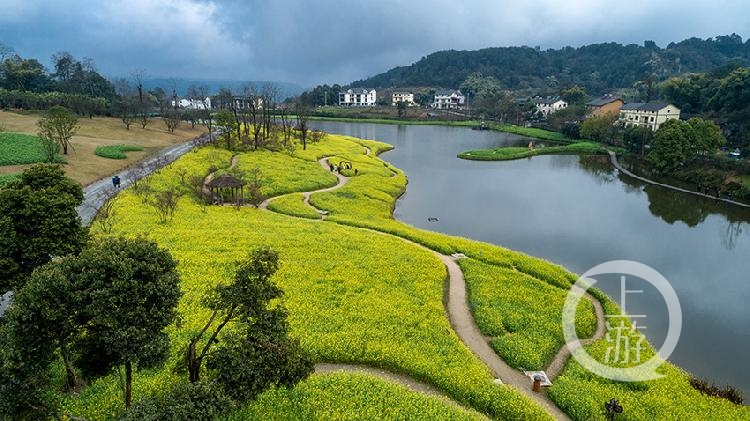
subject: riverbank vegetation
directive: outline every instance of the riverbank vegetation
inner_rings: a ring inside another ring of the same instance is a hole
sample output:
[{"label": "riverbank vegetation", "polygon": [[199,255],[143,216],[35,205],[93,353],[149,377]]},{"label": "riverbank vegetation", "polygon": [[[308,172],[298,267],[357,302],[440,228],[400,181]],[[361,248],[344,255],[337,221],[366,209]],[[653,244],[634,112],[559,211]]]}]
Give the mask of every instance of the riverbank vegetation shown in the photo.
[{"label": "riverbank vegetation", "polygon": [[512,160],[526,158],[539,155],[567,154],[572,155],[583,155],[606,154],[606,148],[600,144],[591,142],[578,142],[570,144],[559,146],[529,147],[504,147],[493,149],[475,150],[462,152],[457,156],[463,159],[472,160],[493,161]]}]

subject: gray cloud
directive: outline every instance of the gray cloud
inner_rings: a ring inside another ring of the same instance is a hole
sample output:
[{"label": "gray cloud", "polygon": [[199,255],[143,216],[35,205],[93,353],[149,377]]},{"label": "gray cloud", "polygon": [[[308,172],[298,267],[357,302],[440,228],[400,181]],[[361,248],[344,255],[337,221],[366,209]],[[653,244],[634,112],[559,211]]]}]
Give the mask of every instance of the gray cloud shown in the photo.
[{"label": "gray cloud", "polygon": [[53,52],[66,50],[78,57],[92,57],[105,75],[114,76],[127,75],[138,68],[153,76],[215,79],[262,79],[296,82],[308,85],[320,83],[344,83],[379,73],[397,65],[407,65],[436,50],[451,49],[474,49],[492,46],[527,45],[553,48],[603,42],[640,43],[649,38],[661,45],[693,36],[705,38],[735,32],[748,37],[750,6],[741,0],[693,1],[663,0],[659,2],[627,3],[613,1],[573,0],[496,1],[482,0],[459,2],[452,0],[413,1],[289,0],[261,1],[221,0],[114,0],[103,2],[80,0],[55,1],[31,0],[5,0],[0,18],[0,41],[12,46],[24,56],[34,56],[46,63]]}]

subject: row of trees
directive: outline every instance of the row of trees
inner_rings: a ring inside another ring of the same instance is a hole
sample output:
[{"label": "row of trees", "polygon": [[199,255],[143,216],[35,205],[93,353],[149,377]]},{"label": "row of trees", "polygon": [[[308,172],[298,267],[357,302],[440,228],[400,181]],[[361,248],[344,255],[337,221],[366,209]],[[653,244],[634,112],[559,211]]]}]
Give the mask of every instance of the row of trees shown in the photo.
[{"label": "row of trees", "polygon": [[[0,262],[3,290],[10,286],[15,290],[13,302],[0,321],[0,419],[77,418],[72,414],[60,414],[57,380],[53,368],[56,361],[61,361],[65,371],[64,389],[74,393],[96,378],[119,372],[125,407],[131,407],[133,378],[139,370],[163,364],[168,358],[172,346],[164,328],[175,323],[181,329],[176,307],[181,295],[179,274],[174,260],[167,251],[147,239],[101,238],[91,242],[75,211],[83,199],[82,189],[55,166],[35,166],[23,173],[21,179],[0,189],[0,225],[2,244]],[[247,258],[237,263],[233,280],[207,292],[203,304],[212,312],[201,330],[188,332],[189,343],[174,345],[184,347],[184,359],[172,360],[175,369],[186,374],[186,382],[178,385],[163,397],[148,397],[124,414],[127,419],[163,419],[190,408],[184,416],[193,419],[213,418],[239,403],[253,398],[271,385],[292,386],[312,372],[312,361],[287,334],[286,310],[276,302],[284,293],[270,280],[280,265],[277,252],[262,246],[251,252]],[[208,377],[201,376],[207,368]]]},{"label": "row of trees", "polygon": [[54,54],[51,59],[55,70],[51,73],[37,60],[33,58],[24,59],[14,52],[13,49],[0,43],[0,87],[9,91],[31,92],[35,93],[56,92],[89,96],[93,98],[99,97],[108,99],[112,99],[115,95],[114,87],[108,80],[99,74],[92,59],[86,58],[80,61],[67,52],[59,52]]},{"label": "row of trees", "polygon": [[351,86],[382,87],[430,86],[457,87],[473,73],[480,72],[487,76],[494,76],[502,85],[503,89],[521,90],[559,89],[566,86],[578,85],[593,93],[602,94],[620,88],[629,88],[647,76],[652,76],[655,82],[662,81],[673,75],[689,72],[704,72],[729,62],[750,63],[750,42],[744,42],[738,34],[704,39],[692,38],[660,48],[652,41],[645,41],[642,45],[610,43],[595,44],[574,48],[569,46],[558,49],[543,50],[527,46],[517,47],[489,48],[472,51],[442,51],[433,53],[408,66],[396,67],[386,72],[361,81],[354,82]]}]

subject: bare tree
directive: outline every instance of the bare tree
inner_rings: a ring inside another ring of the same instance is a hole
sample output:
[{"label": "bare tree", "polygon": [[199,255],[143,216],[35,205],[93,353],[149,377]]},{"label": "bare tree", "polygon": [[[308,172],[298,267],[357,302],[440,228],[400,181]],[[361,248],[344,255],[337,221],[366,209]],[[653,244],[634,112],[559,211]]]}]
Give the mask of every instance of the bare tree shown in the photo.
[{"label": "bare tree", "polygon": [[289,109],[285,106],[280,106],[279,109],[279,120],[281,127],[281,132],[282,138],[281,145],[290,155],[294,154],[294,150],[296,147],[292,138],[292,134],[294,127],[291,117],[289,115]]},{"label": "bare tree", "polygon": [[180,196],[177,191],[171,189],[155,193],[153,199],[148,203],[155,208],[160,218],[160,223],[165,224],[173,219],[174,213],[176,210]]},{"label": "bare tree", "polygon": [[175,130],[179,125],[181,118],[180,111],[178,108],[177,96],[175,91],[173,90],[171,106],[163,106],[161,112],[163,120],[166,126],[169,133],[174,133]]},{"label": "bare tree", "polygon": [[256,166],[251,172],[249,176],[249,183],[247,184],[248,200],[249,203],[256,207],[265,200],[265,198],[261,191],[262,185],[262,173],[260,168]]},{"label": "bare tree", "polygon": [[273,113],[276,107],[276,103],[279,93],[278,87],[274,84],[270,83],[265,83],[262,88],[261,93],[261,97],[263,102],[262,119],[266,138],[270,138],[271,134],[271,128],[274,124]]},{"label": "bare tree", "polygon": [[189,177],[183,180],[183,186],[186,187],[192,197],[198,205],[204,214],[207,210],[208,205],[212,202],[212,195],[204,189],[205,178],[196,174]]},{"label": "bare tree", "polygon": [[308,122],[309,124],[309,111],[306,106],[302,100],[298,99],[296,103],[295,110],[297,122],[297,127],[295,128],[299,131],[299,136],[303,146],[303,150],[306,150],[308,132],[309,130]]},{"label": "bare tree", "polygon": [[311,130],[308,137],[309,137],[309,142],[312,143],[316,143],[321,141],[324,140],[327,135],[327,133],[322,131],[316,130]]},{"label": "bare tree", "polygon": [[[96,215],[94,222],[105,234],[110,234],[114,226],[117,212],[114,206],[114,200],[110,198],[101,205]],[[104,193],[104,197],[112,197],[114,192],[110,189]]]},{"label": "bare tree", "polygon": [[144,129],[150,122],[149,114],[148,93],[144,91],[145,72],[139,69],[133,72],[132,76],[138,100],[138,118],[142,128]]}]

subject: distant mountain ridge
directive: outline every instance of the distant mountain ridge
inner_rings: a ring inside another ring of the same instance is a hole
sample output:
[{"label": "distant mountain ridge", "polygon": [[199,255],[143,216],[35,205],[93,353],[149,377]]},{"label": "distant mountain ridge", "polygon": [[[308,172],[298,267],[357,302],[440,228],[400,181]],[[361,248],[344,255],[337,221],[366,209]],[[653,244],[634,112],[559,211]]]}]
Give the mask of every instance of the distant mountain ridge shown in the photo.
[{"label": "distant mountain ridge", "polygon": [[214,95],[222,88],[227,88],[231,90],[235,93],[240,94],[245,86],[249,85],[258,89],[262,88],[265,84],[271,84],[276,86],[279,91],[279,100],[281,100],[298,95],[304,90],[301,86],[293,83],[268,81],[247,81],[225,80],[196,80],[176,78],[153,78],[144,81],[144,87],[148,90],[160,87],[171,94],[172,89],[176,90],[177,95],[181,96],[185,96],[190,86],[205,87],[209,95]]},{"label": "distant mountain ridge", "polygon": [[471,74],[477,72],[497,78],[504,88],[511,89],[564,87],[578,84],[584,87],[588,93],[596,95],[618,88],[627,88],[650,75],[661,81],[673,75],[694,72],[706,72],[730,63],[746,66],[750,65],[750,40],[744,43],[738,34],[705,39],[692,38],[660,48],[652,41],[645,41],[643,45],[608,43],[586,45],[578,48],[568,47],[557,49],[541,50],[529,47],[499,47],[468,51],[445,50],[433,53],[408,66],[396,67],[378,75],[351,83],[352,87],[390,88],[399,87],[433,87],[456,88]]}]

